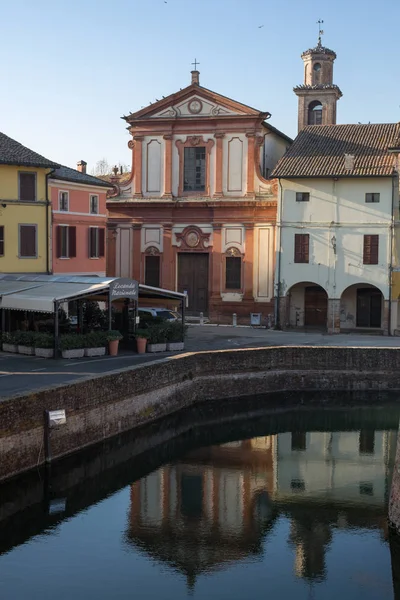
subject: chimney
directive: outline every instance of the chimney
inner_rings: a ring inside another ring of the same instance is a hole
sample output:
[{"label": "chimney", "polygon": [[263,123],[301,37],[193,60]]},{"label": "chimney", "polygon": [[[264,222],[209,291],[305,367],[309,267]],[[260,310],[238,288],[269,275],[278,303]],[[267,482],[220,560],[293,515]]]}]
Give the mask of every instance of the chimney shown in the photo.
[{"label": "chimney", "polygon": [[87,164],[85,161],[82,160],[77,163],[77,170],[82,173],[85,174],[86,174],[86,170]]},{"label": "chimney", "polygon": [[199,78],[200,72],[196,70],[192,70],[194,71],[191,71],[192,78],[191,83],[199,85]]},{"label": "chimney", "polygon": [[355,157],[354,155],[345,153],[344,156],[345,167],[344,167],[346,171],[352,171],[354,168]]}]

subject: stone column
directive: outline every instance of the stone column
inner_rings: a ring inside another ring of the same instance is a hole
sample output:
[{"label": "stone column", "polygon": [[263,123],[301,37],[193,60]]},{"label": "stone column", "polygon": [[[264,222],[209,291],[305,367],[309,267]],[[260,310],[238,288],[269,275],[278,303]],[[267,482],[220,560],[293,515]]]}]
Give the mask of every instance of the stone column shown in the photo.
[{"label": "stone column", "polygon": [[253,225],[245,227],[245,246],[244,269],[244,299],[249,299],[254,300],[253,285],[253,278],[254,256],[254,229]]},{"label": "stone column", "polygon": [[106,260],[106,273],[107,277],[116,276],[116,240],[118,232],[118,228],[114,225],[110,225],[107,229],[107,237]]},{"label": "stone column", "polygon": [[328,334],[335,334],[340,333],[340,299],[334,299],[328,298],[327,322],[327,330]]},{"label": "stone column", "polygon": [[132,278],[142,283],[141,278],[142,273],[141,266],[142,259],[141,252],[141,224],[132,224],[133,240],[132,248],[133,246],[132,267]]},{"label": "stone column", "polygon": [[167,134],[169,135],[164,135],[165,145],[165,150],[164,173],[164,191],[163,198],[172,198],[172,134]]},{"label": "stone column", "polygon": [[175,290],[175,274],[173,254],[172,241],[172,224],[163,224],[163,253],[161,258],[162,262],[161,277],[161,285],[164,289],[168,289]]},{"label": "stone column", "polygon": [[134,195],[135,198],[142,198],[142,152],[143,136],[136,136],[133,138],[134,140]]},{"label": "stone column", "polygon": [[388,300],[384,300],[383,305],[383,318],[382,323],[383,335],[389,335],[389,330],[390,326],[389,319],[389,307],[390,301]]},{"label": "stone column", "polygon": [[223,197],[223,181],[222,177],[223,173],[223,139],[226,135],[223,133],[215,133],[216,143],[216,159],[215,182],[215,190],[214,197]]},{"label": "stone column", "polygon": [[247,133],[246,136],[248,139],[247,164],[247,189],[246,196],[251,197],[255,195],[254,187],[255,175],[255,133]]}]

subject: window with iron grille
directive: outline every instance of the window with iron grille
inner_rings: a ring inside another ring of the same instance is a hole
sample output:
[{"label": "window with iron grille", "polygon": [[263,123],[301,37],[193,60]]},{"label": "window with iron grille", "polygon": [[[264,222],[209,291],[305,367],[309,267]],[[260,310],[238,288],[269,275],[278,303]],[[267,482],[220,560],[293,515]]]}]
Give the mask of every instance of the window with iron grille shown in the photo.
[{"label": "window with iron grille", "polygon": [[160,287],[160,255],[150,256],[150,255],[145,257],[145,284],[154,287]]},{"label": "window with iron grille", "polygon": [[62,211],[68,211],[69,209],[69,193],[65,191],[60,191],[59,194],[59,210]]},{"label": "window with iron grille", "polygon": [[37,225],[32,224],[26,225],[19,224],[19,258],[37,258]]},{"label": "window with iron grille", "polygon": [[206,147],[196,147],[194,148],[184,148],[184,191],[205,191],[206,167]]},{"label": "window with iron grille", "polygon": [[309,263],[309,234],[295,234],[295,242],[294,263]]},{"label": "window with iron grille", "polygon": [[241,288],[242,258],[239,256],[226,256],[226,272],[225,289],[236,290],[242,289]]},{"label": "window with iron grille", "polygon": [[89,258],[97,258],[104,257],[105,253],[105,228],[91,227],[89,229]]},{"label": "window with iron grille", "polygon": [[366,193],[365,196],[365,202],[368,203],[379,203],[380,201],[380,193]]},{"label": "window with iron grille", "polygon": [[363,264],[373,265],[378,264],[379,254],[379,235],[364,235],[363,260]]},{"label": "window with iron grille", "polygon": [[0,256],[4,256],[4,226],[0,226]]},{"label": "window with iron grille", "polygon": [[308,202],[310,198],[310,193],[308,192],[296,192],[296,201],[299,202]]},{"label": "window with iron grille", "polygon": [[90,213],[93,214],[98,214],[99,212],[99,199],[97,195],[91,195],[90,198]]}]

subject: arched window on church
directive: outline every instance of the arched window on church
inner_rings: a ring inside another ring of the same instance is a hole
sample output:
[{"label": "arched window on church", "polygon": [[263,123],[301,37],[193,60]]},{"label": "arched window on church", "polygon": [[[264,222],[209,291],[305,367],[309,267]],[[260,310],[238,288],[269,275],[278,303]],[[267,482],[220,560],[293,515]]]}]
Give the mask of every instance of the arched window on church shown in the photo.
[{"label": "arched window on church", "polygon": [[308,108],[308,125],[321,125],[322,123],[322,105],[320,101],[316,100],[316,101],[311,102]]},{"label": "arched window on church", "polygon": [[317,85],[320,83],[321,69],[321,64],[319,63],[315,63],[313,66],[313,85]]}]

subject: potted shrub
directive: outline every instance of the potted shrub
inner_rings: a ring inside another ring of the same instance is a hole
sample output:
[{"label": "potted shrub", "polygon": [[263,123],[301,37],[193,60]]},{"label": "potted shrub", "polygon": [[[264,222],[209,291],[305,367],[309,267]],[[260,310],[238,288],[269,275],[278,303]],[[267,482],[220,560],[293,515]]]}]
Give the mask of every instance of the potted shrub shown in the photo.
[{"label": "potted shrub", "polygon": [[18,348],[18,353],[26,355],[34,355],[35,353],[34,347],[35,337],[35,333],[30,331],[16,331],[15,334],[15,338]]},{"label": "potted shrub", "polygon": [[148,329],[137,329],[135,333],[135,337],[137,345],[137,350],[138,354],[142,354],[146,353],[146,349],[148,337],[149,337],[149,333]]},{"label": "potted shrub", "polygon": [[67,359],[74,358],[80,358],[84,356],[85,342],[85,336],[81,335],[73,334],[65,334],[60,337],[60,348],[62,352],[62,357]]},{"label": "potted shrub", "polygon": [[54,340],[53,336],[49,333],[37,333],[35,336],[34,346],[35,354],[36,356],[44,358],[52,358],[54,355]]},{"label": "potted shrub", "polygon": [[167,327],[165,323],[159,324],[149,325],[147,330],[148,334],[148,338],[147,349],[148,352],[162,352],[166,351],[166,329]]},{"label": "potted shrub", "polygon": [[101,356],[105,355],[107,342],[106,332],[91,332],[85,336],[85,342],[86,340],[84,355],[90,357],[97,356]]},{"label": "potted shrub", "polygon": [[5,352],[16,353],[18,352],[18,348],[16,343],[15,332],[3,332],[2,337],[2,350]]},{"label": "potted shrub", "polygon": [[107,332],[106,333],[106,338],[108,342],[109,350],[109,355],[111,356],[115,356],[118,354],[118,350],[119,342],[122,338],[123,337],[121,333],[117,330],[111,330]]},{"label": "potted shrub", "polygon": [[178,321],[174,321],[169,323],[166,331],[167,335],[167,351],[180,351],[184,349],[184,340],[187,330],[187,326],[182,325],[182,323]]}]

